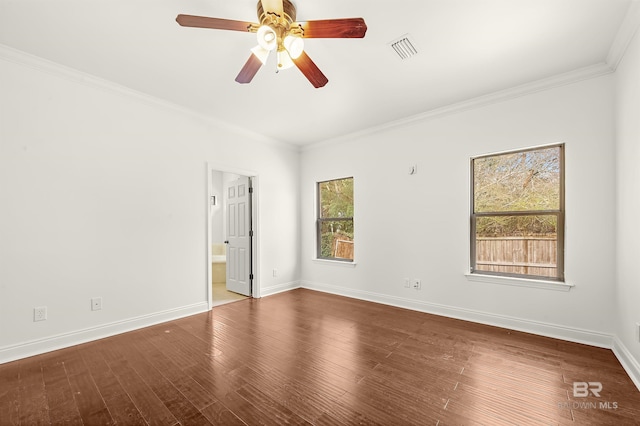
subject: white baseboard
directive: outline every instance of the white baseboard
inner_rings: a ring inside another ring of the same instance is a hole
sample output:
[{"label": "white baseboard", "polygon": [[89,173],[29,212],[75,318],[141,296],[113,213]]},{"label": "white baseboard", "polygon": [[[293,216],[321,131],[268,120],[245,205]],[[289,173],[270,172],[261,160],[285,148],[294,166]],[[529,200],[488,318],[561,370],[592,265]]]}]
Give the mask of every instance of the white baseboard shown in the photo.
[{"label": "white baseboard", "polygon": [[640,362],[638,362],[619,338],[616,336],[613,341],[613,345],[612,349],[614,353],[627,373],[640,392]]},{"label": "white baseboard", "polygon": [[169,321],[204,312],[209,310],[207,301],[195,304],[110,323],[71,332],[0,348],[0,364],[80,344],[131,331]]},{"label": "white baseboard", "polygon": [[292,290],[300,287],[300,282],[296,281],[291,281],[293,282],[289,282],[267,287],[261,287],[260,292],[260,297],[263,297],[273,295],[284,292]]},{"label": "white baseboard", "polygon": [[432,314],[469,321],[494,326],[540,335],[588,345],[610,349],[613,347],[613,335],[581,329],[534,321],[501,315],[444,305],[387,295],[367,291],[350,289],[343,287],[325,284],[302,281],[300,287],[305,288],[379,303]]}]

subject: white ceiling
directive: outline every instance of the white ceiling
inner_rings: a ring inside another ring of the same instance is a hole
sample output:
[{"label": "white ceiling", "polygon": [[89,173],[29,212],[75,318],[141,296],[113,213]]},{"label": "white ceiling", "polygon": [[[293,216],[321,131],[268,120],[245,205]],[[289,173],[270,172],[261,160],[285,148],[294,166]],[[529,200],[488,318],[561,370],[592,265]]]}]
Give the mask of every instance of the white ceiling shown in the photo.
[{"label": "white ceiling", "polygon": [[[633,0],[403,0],[383,1],[361,0],[296,0],[298,20],[363,17],[369,27],[364,39],[306,39],[305,50],[330,80],[324,88],[315,89],[295,67],[276,74],[273,58],[258,72],[252,83],[243,86],[233,81],[249,56],[249,49],[256,45],[255,35],[249,33],[181,27],[174,20],[179,13],[256,22],[256,0],[0,0],[0,43],[178,105],[215,120],[239,126],[272,139],[301,146],[338,137],[484,95],[605,62]],[[401,62],[388,43],[409,32],[419,52],[417,56]]]}]

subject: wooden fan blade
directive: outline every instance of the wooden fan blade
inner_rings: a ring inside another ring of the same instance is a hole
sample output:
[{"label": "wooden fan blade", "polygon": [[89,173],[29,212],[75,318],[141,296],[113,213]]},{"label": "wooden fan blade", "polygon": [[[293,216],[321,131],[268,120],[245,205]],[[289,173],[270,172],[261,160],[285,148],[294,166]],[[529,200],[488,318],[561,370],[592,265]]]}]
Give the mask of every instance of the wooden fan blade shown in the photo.
[{"label": "wooden fan blade", "polygon": [[363,18],[348,18],[344,19],[319,20],[311,21],[296,22],[292,25],[298,25],[303,31],[303,38],[363,38],[367,30],[366,24]]},{"label": "wooden fan blade", "polygon": [[276,14],[281,17],[282,17],[284,12],[283,7],[283,1],[281,0],[261,0],[262,6],[265,13],[271,12]]},{"label": "wooden fan blade", "polygon": [[237,82],[243,84],[250,83],[256,74],[263,64],[261,60],[253,53],[251,55],[239,73],[235,80]]},{"label": "wooden fan blade", "polygon": [[246,32],[250,32],[252,27],[257,28],[257,24],[253,24],[249,22],[240,21],[217,18],[198,16],[179,14],[176,19],[179,25],[186,27],[191,27],[215,29],[239,31]]},{"label": "wooden fan blade", "polygon": [[307,54],[303,51],[301,55],[297,59],[292,59],[294,63],[311,83],[315,88],[319,88],[325,86],[329,80],[327,78],[320,70]]}]

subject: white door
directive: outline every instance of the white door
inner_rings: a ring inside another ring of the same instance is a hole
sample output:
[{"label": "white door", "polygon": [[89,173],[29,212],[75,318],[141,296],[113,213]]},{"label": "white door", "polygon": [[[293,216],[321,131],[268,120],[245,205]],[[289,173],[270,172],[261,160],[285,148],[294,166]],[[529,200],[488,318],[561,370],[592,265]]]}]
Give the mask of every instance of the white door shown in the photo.
[{"label": "white door", "polygon": [[243,176],[236,180],[229,183],[227,190],[227,235],[226,286],[227,290],[248,296],[251,296],[252,277],[251,272],[251,246],[252,242],[251,211],[250,177]]}]

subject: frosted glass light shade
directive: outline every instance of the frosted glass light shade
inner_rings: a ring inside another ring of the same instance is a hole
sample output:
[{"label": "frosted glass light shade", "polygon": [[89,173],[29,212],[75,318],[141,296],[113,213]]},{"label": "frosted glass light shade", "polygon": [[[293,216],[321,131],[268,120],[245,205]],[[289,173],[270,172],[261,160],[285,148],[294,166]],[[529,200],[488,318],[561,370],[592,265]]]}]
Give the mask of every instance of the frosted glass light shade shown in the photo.
[{"label": "frosted glass light shade", "polygon": [[297,59],[302,53],[304,49],[304,42],[302,38],[294,36],[289,35],[284,38],[283,44],[285,48],[288,52],[292,60],[293,59]]},{"label": "frosted glass light shade", "polygon": [[258,29],[257,34],[257,40],[259,45],[264,49],[269,51],[274,49],[277,45],[277,36],[275,31],[269,26],[263,25]]},{"label": "frosted glass light shade", "polygon": [[286,50],[282,50],[277,52],[278,69],[282,70],[290,68],[294,66],[294,64],[289,54]]},{"label": "frosted glass light shade", "polygon": [[270,51],[266,49],[259,45],[258,45],[251,49],[252,53],[261,61],[263,65],[266,63]]}]

